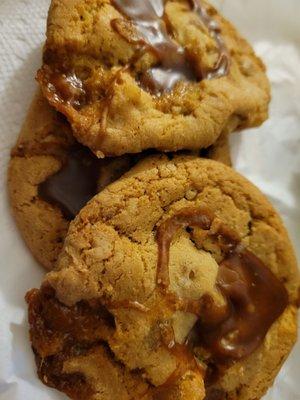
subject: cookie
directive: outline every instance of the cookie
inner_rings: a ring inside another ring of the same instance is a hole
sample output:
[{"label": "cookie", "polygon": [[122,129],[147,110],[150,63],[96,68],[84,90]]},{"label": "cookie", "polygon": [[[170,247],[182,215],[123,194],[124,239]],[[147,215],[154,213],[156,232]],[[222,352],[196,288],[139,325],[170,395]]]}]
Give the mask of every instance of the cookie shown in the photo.
[{"label": "cookie", "polygon": [[224,129],[231,130],[258,126],[267,118],[270,90],[263,63],[230,23],[221,16],[206,0],[190,0],[146,1],[94,0],[87,2],[83,0],[52,0],[48,18],[47,38],[43,66],[36,75],[45,96],[54,107],[68,118],[77,139],[89,147],[98,157],[140,152],[145,149],[153,148],[163,151],[176,151],[182,149],[196,150],[208,147],[214,143]]},{"label": "cookie", "polygon": [[[121,178],[94,197],[72,222],[55,270],[46,276],[40,290],[34,289],[28,293],[30,332],[40,378],[46,384],[67,393],[72,399],[110,400],[117,397],[112,393],[120,393],[120,399],[147,399],[198,400],[203,399],[252,400],[261,398],[270,385],[295,342],[297,328],[296,309],[299,281],[295,256],[286,231],[278,214],[258,189],[232,169],[220,163],[191,156],[178,156],[169,161],[164,155],[144,159]],[[107,363],[114,372],[110,380],[106,377]]]},{"label": "cookie", "polygon": [[[8,181],[9,192],[12,209],[20,230],[24,239],[35,258],[47,269],[53,268],[63,243],[70,222],[91,197],[118,178],[145,155],[128,155],[107,159],[97,159],[89,149],[76,142],[73,136],[69,125],[63,116],[51,108],[39,91],[34,98],[16,145],[13,150],[9,168]],[[230,153],[226,131],[223,136],[202,155],[230,164]]]},{"label": "cookie", "polygon": [[33,101],[15,147],[12,151],[12,155],[9,167],[8,180],[9,194],[13,212],[20,230],[25,241],[35,258],[47,269],[52,269],[62,246],[70,222],[85,204],[97,193],[128,170],[139,160],[140,156],[125,156],[103,160],[98,159],[89,149],[77,143],[74,139],[69,125],[63,116],[51,108],[39,91]]}]

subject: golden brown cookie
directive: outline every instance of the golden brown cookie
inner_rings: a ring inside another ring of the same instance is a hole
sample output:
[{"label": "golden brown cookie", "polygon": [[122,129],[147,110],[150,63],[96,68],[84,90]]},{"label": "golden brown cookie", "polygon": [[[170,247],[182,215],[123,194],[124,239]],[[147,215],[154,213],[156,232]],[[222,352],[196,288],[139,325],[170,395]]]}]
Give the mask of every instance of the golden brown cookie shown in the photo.
[{"label": "golden brown cookie", "polygon": [[[77,143],[66,120],[53,109],[49,105],[39,91],[34,98],[16,145],[12,152],[12,157],[9,168],[8,185],[12,209],[23,237],[34,256],[45,268],[52,269],[60,251],[70,222],[91,197],[131,168],[143,155],[126,155],[114,158],[98,160],[90,151]],[[228,142],[224,133],[224,138],[207,150],[206,155],[226,163],[230,163],[230,155]]]},{"label": "golden brown cookie", "polygon": [[[116,393],[123,390],[119,398],[124,399],[202,400],[206,394],[206,399],[235,400],[258,400],[271,385],[279,369],[295,342],[297,329],[296,308],[299,280],[295,256],[286,231],[279,216],[259,190],[232,169],[214,161],[188,156],[179,156],[169,161],[164,155],[144,159],[121,178],[94,197],[72,222],[55,270],[47,275],[40,289],[31,291],[27,296],[32,346],[36,355],[39,376],[43,382],[65,392],[73,399],[112,400],[112,384]],[[112,379],[108,380],[105,369],[107,364],[115,371]]]},{"label": "golden brown cookie", "polygon": [[111,182],[118,178],[138,161],[139,156],[125,156],[103,160],[99,160],[89,149],[77,143],[74,139],[69,125],[63,116],[51,108],[39,91],[34,98],[16,145],[12,151],[12,155],[9,167],[8,180],[9,194],[13,212],[23,237],[30,250],[37,260],[47,269],[52,269],[62,246],[70,222],[86,203],[92,197]]},{"label": "golden brown cookie", "polygon": [[263,63],[254,53],[252,48],[239,34],[206,0],[149,0],[145,1],[133,0],[123,2],[119,0],[52,0],[48,20],[47,39],[44,54],[44,63],[37,76],[45,96],[53,106],[67,117],[78,140],[87,146],[98,156],[140,152],[145,149],[153,148],[163,151],[176,151],[182,149],[197,150],[212,145],[224,130],[250,127],[259,125],[267,118],[270,90]]}]

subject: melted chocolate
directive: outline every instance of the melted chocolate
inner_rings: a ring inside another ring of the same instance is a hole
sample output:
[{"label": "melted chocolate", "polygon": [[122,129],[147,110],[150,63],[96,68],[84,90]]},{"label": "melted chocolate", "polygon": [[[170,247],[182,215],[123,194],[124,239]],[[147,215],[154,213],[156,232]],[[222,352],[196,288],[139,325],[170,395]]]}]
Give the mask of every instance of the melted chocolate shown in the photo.
[{"label": "melted chocolate", "polygon": [[195,0],[191,2],[193,9],[199,16],[215,40],[220,51],[220,56],[218,62],[212,71],[201,71],[201,76],[195,72],[195,68],[186,50],[171,38],[169,33],[170,27],[164,9],[164,0],[113,0],[113,6],[129,20],[133,23],[140,35],[135,38],[132,34],[129,38],[128,35],[133,30],[124,26],[124,20],[116,19],[112,21],[112,26],[124,39],[138,47],[139,51],[134,58],[136,61],[145,51],[149,51],[154,54],[158,61],[157,65],[142,74],[139,78],[141,86],[153,93],[157,94],[171,90],[176,83],[180,81],[196,81],[200,79],[209,79],[219,77],[227,74],[229,67],[228,54],[224,43],[221,37],[220,29],[217,23],[208,14],[200,2]]},{"label": "melted chocolate", "polygon": [[[204,295],[199,301],[198,309],[194,301],[184,305],[184,309],[195,313],[200,319],[194,329],[193,337],[194,345],[199,345],[209,349],[214,360],[221,363],[226,363],[246,357],[254,351],[262,342],[270,327],[282,313],[288,304],[288,293],[283,285],[263,262],[251,252],[242,246],[236,234],[225,227],[221,225],[216,233],[210,235],[217,241],[225,256],[220,265],[216,284],[226,300],[225,306],[217,306],[209,295]],[[209,230],[214,218],[206,209],[183,209],[163,223],[158,230],[158,244],[159,248],[157,280],[159,285],[166,289],[169,284],[169,253],[171,241],[175,234],[180,228],[199,227],[205,230]]]},{"label": "melted chocolate", "polygon": [[210,349],[215,359],[223,364],[230,360],[236,360],[241,359],[251,354],[262,342],[269,329],[282,313],[288,304],[288,293],[282,284],[262,261],[251,252],[241,247],[234,249],[231,254],[230,252],[220,265],[217,280],[217,285],[227,301],[228,307],[222,319],[216,323],[211,323],[209,318],[216,312],[214,303],[199,320],[197,327],[201,344]]},{"label": "melted chocolate", "polygon": [[99,160],[87,148],[78,145],[71,147],[61,169],[58,172],[51,176],[44,182],[39,185],[38,192],[40,197],[51,204],[58,205],[65,217],[69,220],[73,219],[81,209],[97,192],[97,182],[99,174]]},{"label": "melted chocolate", "polygon": [[66,219],[72,220],[92,197],[111,183],[116,180],[133,166],[137,162],[138,157],[125,156],[121,157],[104,159],[99,159],[87,148],[78,144],[71,147],[66,157],[60,170],[39,185],[38,193],[41,198],[51,204],[57,205],[61,210]]},{"label": "melted chocolate", "polygon": [[167,90],[171,90],[176,82],[184,80],[198,80],[194,72],[192,66],[188,63],[185,49],[178,44],[169,36],[167,26],[164,17],[164,2],[161,0],[150,0],[146,1],[134,0],[113,0],[114,6],[125,16],[133,22],[141,36],[136,38],[124,36],[123,31],[123,21],[118,19],[112,22],[112,26],[127,40],[145,50],[151,51],[159,61],[158,65],[141,74],[140,78],[140,82],[143,87],[154,93],[160,93]]}]

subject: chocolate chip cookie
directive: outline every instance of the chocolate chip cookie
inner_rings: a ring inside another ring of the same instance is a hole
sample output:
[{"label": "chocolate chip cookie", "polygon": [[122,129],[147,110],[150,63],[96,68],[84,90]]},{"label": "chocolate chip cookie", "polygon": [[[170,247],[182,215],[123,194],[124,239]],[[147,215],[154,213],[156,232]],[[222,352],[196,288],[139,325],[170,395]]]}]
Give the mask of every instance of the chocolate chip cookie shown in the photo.
[{"label": "chocolate chip cookie", "polygon": [[[12,157],[9,168],[8,185],[12,209],[23,237],[34,256],[45,268],[52,269],[60,251],[70,222],[87,202],[97,193],[110,183],[117,179],[137,162],[146,154],[120,156],[115,158],[99,159],[86,147],[79,144],[74,138],[70,127],[63,115],[52,109],[39,91],[34,98],[16,145],[12,152]],[[226,131],[214,145],[207,149],[203,155],[225,163],[230,164],[230,151]]]},{"label": "chocolate chip cookie", "polygon": [[74,139],[69,125],[64,116],[51,108],[39,91],[33,101],[15,147],[12,151],[8,177],[9,194],[13,212],[23,237],[35,258],[47,269],[52,269],[60,252],[70,222],[85,204],[97,193],[132,167],[139,159],[141,155],[131,156],[125,156],[108,159],[99,159],[87,148],[81,145]]},{"label": "chocolate chip cookie", "polygon": [[125,399],[147,399],[198,400],[202,399],[251,400],[261,398],[270,385],[295,342],[297,329],[296,308],[299,280],[295,256],[286,231],[279,216],[259,190],[233,170],[217,162],[190,156],[177,156],[170,160],[164,155],[146,158],[130,170],[127,174],[94,197],[72,222],[55,270],[47,275],[40,289],[35,289],[28,293],[30,332],[40,378],[43,382],[64,392],[74,399],[108,400],[118,398]]},{"label": "chocolate chip cookie", "polygon": [[36,76],[49,103],[67,117],[78,140],[88,146],[98,157],[140,152],[145,149],[154,148],[161,151],[176,151],[182,149],[196,150],[208,147],[214,143],[224,129],[232,130],[260,125],[267,118],[270,90],[263,63],[254,53],[253,49],[239,34],[206,0],[150,0],[145,2],[137,0],[124,1],[116,0],[52,0],[48,19],[47,40],[45,48],[43,65]]}]

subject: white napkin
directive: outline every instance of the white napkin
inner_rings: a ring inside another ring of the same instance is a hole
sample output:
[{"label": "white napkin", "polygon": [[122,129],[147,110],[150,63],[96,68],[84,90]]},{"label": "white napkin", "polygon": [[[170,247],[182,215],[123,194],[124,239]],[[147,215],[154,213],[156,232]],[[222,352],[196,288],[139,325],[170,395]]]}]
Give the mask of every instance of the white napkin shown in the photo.
[{"label": "white napkin", "polygon": [[[42,269],[36,264],[20,238],[9,211],[6,190],[6,171],[10,149],[15,141],[35,89],[34,74],[40,63],[41,47],[44,40],[45,20],[50,0],[0,0],[0,187],[0,400],[51,400],[67,399],[63,395],[42,385],[36,377],[33,356],[29,345],[24,296],[28,289],[39,286],[43,275]],[[283,216],[300,258],[300,212],[299,208],[300,184],[300,58],[299,46],[300,28],[299,22],[300,0],[214,0],[220,8],[232,20],[246,37],[251,40],[257,51],[265,60],[273,87],[273,97],[270,120],[258,129],[233,135],[232,142],[233,156],[235,167],[260,187],[267,195]],[[277,379],[274,388],[269,391],[266,400],[300,400],[300,384],[298,374],[300,367],[300,346],[298,345]]]}]

